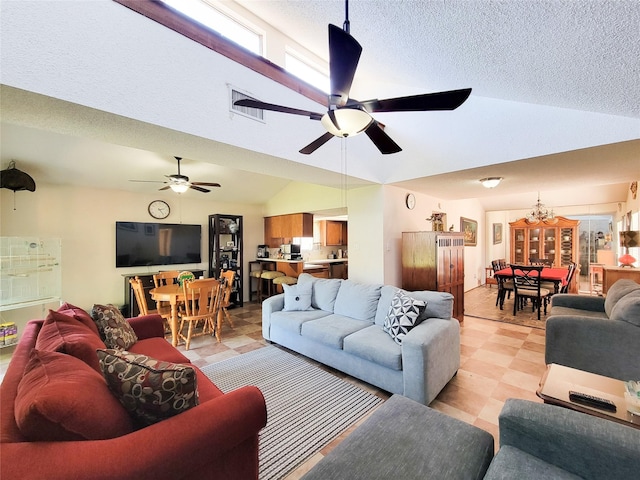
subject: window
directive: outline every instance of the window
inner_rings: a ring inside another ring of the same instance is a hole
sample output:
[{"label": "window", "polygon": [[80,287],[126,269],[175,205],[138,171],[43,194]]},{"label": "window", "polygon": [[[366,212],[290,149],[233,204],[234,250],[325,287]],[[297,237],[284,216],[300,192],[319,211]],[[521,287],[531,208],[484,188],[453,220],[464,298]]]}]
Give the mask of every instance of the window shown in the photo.
[{"label": "window", "polygon": [[255,54],[262,56],[263,52],[263,36],[213,7],[213,6],[202,0],[161,0],[166,4],[196,21],[215,31]]},{"label": "window", "polygon": [[302,59],[302,57],[291,52],[287,51],[285,54],[285,69],[290,73],[305,81],[311,85],[316,87],[323,91],[328,93],[330,89],[330,84],[329,77],[317,68],[311,65],[311,63]]}]

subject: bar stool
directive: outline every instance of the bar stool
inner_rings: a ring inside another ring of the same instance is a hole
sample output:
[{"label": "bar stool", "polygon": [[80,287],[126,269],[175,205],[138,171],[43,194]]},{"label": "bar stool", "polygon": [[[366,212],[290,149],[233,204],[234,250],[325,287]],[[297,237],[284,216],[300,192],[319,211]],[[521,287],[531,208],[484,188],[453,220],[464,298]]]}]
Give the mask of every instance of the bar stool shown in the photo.
[{"label": "bar stool", "polygon": [[[286,276],[283,272],[272,270],[263,270],[260,278],[261,280],[258,286],[258,297],[260,301],[273,295],[273,280],[279,277]],[[266,296],[264,293],[263,286],[266,281],[267,292]]]},{"label": "bar stool", "polygon": [[280,293],[283,289],[282,287],[278,287],[284,284],[290,285],[294,285],[297,284],[297,279],[298,278],[285,275],[273,279],[273,282],[276,293]]}]

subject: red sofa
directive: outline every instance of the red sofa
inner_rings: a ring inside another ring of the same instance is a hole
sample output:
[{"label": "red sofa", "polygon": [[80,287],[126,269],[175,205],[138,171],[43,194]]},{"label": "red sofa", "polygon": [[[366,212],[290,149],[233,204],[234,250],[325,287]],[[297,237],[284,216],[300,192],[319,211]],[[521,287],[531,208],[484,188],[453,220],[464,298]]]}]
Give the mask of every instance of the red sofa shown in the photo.
[{"label": "red sofa", "polygon": [[[133,480],[146,479],[258,479],[258,433],[266,424],[266,406],[261,392],[255,387],[246,387],[224,394],[196,367],[199,405],[172,417],[114,438],[87,440],[35,441],[26,438],[16,419],[16,411],[19,395],[19,386],[45,320],[33,320],[28,323],[16,348],[0,389],[0,478],[7,479],[129,479]],[[147,355],[156,359],[176,363],[191,363],[165,339],[162,318],[156,314],[128,320],[139,340],[128,351]],[[73,416],[93,428],[94,421],[109,424],[110,415],[116,418],[123,413],[115,411],[121,406],[118,401],[108,412],[90,402],[68,406]],[[73,384],[79,374],[66,372],[67,378],[71,380],[67,391],[78,387]],[[97,373],[89,373],[95,381]]]}]

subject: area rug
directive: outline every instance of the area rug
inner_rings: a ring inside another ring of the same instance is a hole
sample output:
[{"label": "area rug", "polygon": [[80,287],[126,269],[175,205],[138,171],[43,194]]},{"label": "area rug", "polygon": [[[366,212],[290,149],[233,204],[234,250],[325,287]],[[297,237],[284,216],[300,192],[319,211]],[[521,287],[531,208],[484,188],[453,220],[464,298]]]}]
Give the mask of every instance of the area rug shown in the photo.
[{"label": "area rug", "polygon": [[537,311],[533,312],[530,307],[518,311],[514,317],[513,312],[513,293],[511,299],[505,299],[503,311],[496,305],[497,287],[480,286],[464,293],[464,315],[466,316],[479,318],[540,329],[545,329],[547,315],[541,312],[541,320],[537,319]]},{"label": "area rug", "polygon": [[259,480],[274,480],[281,479],[384,400],[317,367],[304,359],[289,353],[275,346],[268,346],[203,367],[202,371],[225,393],[246,385],[256,385],[262,392],[266,401],[268,421],[266,427],[260,432],[259,469]]}]

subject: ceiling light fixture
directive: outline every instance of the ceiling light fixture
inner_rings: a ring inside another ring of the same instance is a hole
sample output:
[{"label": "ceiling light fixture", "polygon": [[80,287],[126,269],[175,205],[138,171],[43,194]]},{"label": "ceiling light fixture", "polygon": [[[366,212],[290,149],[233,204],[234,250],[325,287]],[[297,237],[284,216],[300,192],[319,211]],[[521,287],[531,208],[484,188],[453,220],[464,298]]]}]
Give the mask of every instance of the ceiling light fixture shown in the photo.
[{"label": "ceiling light fixture", "polygon": [[494,188],[500,183],[503,178],[501,177],[488,177],[480,180],[479,180],[486,189]]},{"label": "ceiling light fixture", "polygon": [[347,108],[333,110],[335,121],[335,125],[328,113],[323,115],[321,122],[327,131],[338,137],[347,137],[357,135],[366,129],[373,122],[373,118],[366,112],[359,109]]},{"label": "ceiling light fixture", "polygon": [[540,196],[538,191],[538,198],[537,202],[533,207],[532,211],[526,215],[526,218],[529,223],[537,223],[540,221],[553,221],[555,218],[554,214],[553,209],[549,210],[540,201]]},{"label": "ceiling light fixture", "polygon": [[172,189],[171,190],[177,193],[182,193],[186,192],[189,188],[189,184],[187,183],[173,183],[168,186]]}]

